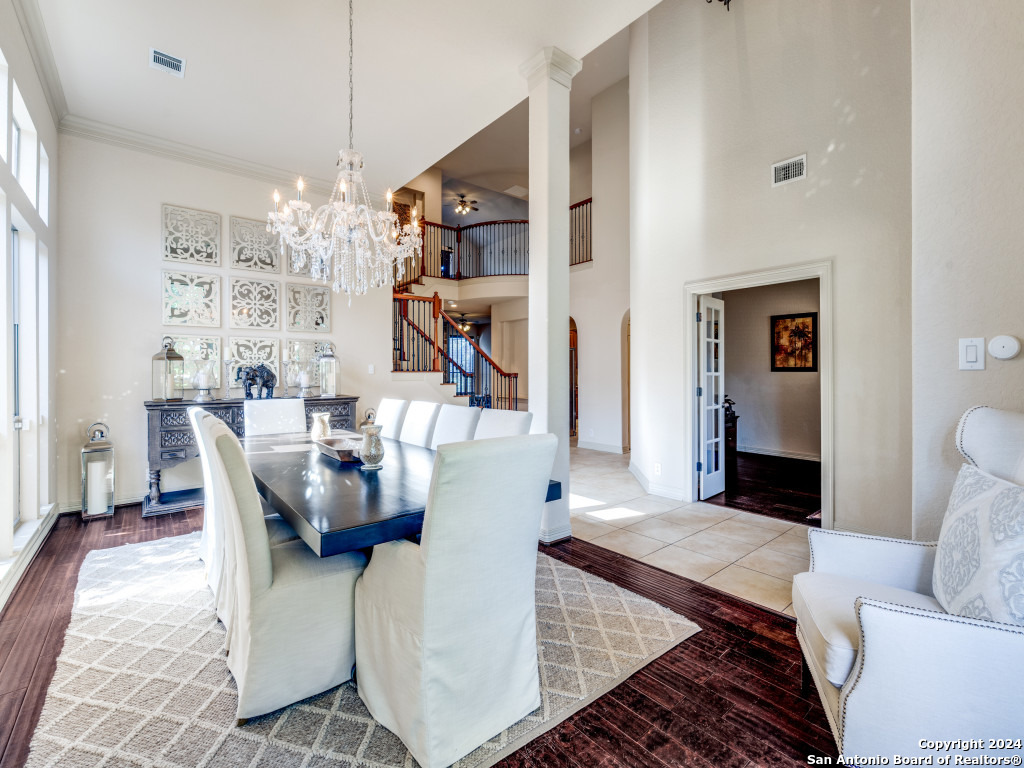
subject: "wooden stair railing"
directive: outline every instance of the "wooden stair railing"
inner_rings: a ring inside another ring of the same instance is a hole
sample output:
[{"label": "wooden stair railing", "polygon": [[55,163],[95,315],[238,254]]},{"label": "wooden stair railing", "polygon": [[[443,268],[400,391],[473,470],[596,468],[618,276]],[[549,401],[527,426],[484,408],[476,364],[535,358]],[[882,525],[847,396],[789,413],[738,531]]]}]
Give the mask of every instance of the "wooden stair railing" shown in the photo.
[{"label": "wooden stair railing", "polygon": [[437,293],[430,297],[395,293],[393,299],[393,371],[441,372],[443,383],[456,386],[456,396],[469,396],[471,405],[514,410],[518,408],[518,374],[506,372],[461,329],[456,321],[443,311],[441,300]]}]

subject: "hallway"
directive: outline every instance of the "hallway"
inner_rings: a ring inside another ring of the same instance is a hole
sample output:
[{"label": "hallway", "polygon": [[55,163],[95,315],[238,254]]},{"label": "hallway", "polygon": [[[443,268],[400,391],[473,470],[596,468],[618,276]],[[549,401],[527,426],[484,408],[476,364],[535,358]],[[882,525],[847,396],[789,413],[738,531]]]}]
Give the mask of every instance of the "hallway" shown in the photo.
[{"label": "hallway", "polygon": [[573,536],[648,564],[691,579],[765,607],[792,615],[791,594],[793,575],[808,569],[807,526],[701,502],[689,503],[647,494],[628,470],[629,456],[576,448],[571,448],[571,489],[570,502]]}]

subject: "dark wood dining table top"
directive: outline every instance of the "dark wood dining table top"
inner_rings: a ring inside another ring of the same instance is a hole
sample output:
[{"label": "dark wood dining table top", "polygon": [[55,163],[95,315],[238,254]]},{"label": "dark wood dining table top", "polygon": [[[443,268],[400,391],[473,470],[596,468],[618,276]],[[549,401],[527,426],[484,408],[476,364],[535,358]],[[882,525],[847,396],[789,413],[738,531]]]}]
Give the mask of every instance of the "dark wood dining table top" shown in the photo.
[{"label": "dark wood dining table top", "polygon": [[[341,462],[321,454],[311,442],[308,433],[245,438],[243,443],[258,491],[312,550],[322,557],[360,549],[389,541],[412,537],[421,531],[436,451],[384,438],[385,453],[380,471],[362,471],[360,462]],[[546,501],[561,498],[561,484],[551,480]]]}]

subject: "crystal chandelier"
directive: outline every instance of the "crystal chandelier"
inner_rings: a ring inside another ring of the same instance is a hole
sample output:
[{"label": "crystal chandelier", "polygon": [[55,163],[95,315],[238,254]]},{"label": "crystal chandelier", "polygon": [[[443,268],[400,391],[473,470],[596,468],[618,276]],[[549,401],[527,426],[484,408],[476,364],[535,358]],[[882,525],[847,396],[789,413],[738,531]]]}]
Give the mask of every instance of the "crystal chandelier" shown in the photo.
[{"label": "crystal chandelier", "polygon": [[274,192],[275,211],[269,213],[267,230],[280,236],[282,258],[290,248],[292,269],[299,274],[307,269],[312,278],[326,283],[330,281],[334,292],[348,294],[350,305],[352,294],[363,295],[369,288],[387,286],[403,276],[405,260],[418,254],[422,242],[414,208],[409,223],[403,225],[394,211],[391,189],[387,193],[386,211],[373,211],[362,177],[363,157],[353,146],[353,0],[349,0],[349,148],[339,151],[337,179],[328,202],[315,210],[302,197],[304,185],[301,177],[297,183],[298,199],[281,204],[279,192]]}]

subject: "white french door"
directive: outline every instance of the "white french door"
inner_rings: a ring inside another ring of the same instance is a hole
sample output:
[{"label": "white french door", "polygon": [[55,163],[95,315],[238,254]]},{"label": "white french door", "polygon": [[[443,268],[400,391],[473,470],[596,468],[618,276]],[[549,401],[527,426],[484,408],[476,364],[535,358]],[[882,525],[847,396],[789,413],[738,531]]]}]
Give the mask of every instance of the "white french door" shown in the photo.
[{"label": "white french door", "polygon": [[700,450],[698,456],[699,496],[702,500],[723,492],[725,488],[724,356],[724,301],[705,295],[700,295],[698,305],[698,335],[699,357],[698,412],[700,416],[698,426]]},{"label": "white french door", "polygon": [[11,491],[13,498],[13,524],[16,528],[21,518],[21,444],[22,422],[20,410],[20,378],[19,300],[19,281],[20,255],[18,230],[12,227],[10,233],[12,250],[9,300],[12,308],[12,353],[11,366],[13,385],[13,439],[12,443],[13,465],[13,487]]}]

